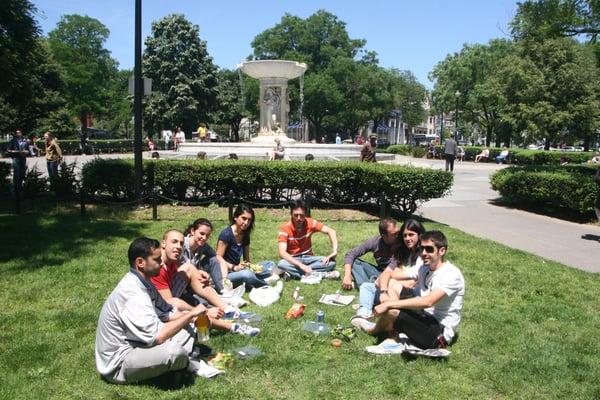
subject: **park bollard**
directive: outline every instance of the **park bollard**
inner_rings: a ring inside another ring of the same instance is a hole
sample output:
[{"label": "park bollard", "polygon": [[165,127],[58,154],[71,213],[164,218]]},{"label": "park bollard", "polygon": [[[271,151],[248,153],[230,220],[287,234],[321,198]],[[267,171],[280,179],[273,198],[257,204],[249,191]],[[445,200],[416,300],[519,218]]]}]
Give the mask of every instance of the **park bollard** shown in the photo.
[{"label": "park bollard", "polygon": [[233,190],[230,190],[227,197],[228,209],[229,221],[233,221],[233,202],[234,194]]},{"label": "park bollard", "polygon": [[80,217],[84,218],[86,216],[85,199],[85,194],[83,189],[80,189],[79,198],[80,196]]},{"label": "park bollard", "polygon": [[14,188],[15,198],[15,214],[18,215],[21,213],[21,205],[20,200],[21,194],[20,196],[21,191],[20,189],[20,185],[16,184]]},{"label": "park bollard", "polygon": [[153,187],[151,195],[152,207],[152,219],[153,221],[157,221],[158,220],[157,205],[157,196],[156,189],[157,188]]},{"label": "park bollard", "polygon": [[312,198],[311,194],[308,194],[305,199],[306,209],[306,217],[310,217],[311,215],[312,202]]},{"label": "park bollard", "polygon": [[380,212],[380,218],[385,218],[389,216],[388,213],[388,208],[389,210],[387,199],[386,201],[385,195],[381,194],[380,194],[379,198]]}]

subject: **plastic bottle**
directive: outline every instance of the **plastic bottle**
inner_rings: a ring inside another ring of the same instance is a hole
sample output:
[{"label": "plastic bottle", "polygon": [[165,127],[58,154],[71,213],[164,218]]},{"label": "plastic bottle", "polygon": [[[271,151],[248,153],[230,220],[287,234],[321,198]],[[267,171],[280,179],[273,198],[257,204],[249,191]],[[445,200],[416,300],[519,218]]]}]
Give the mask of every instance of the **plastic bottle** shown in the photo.
[{"label": "plastic bottle", "polygon": [[297,286],[294,290],[292,296],[295,302],[297,302],[301,301],[301,298],[299,294],[300,290],[300,287]]},{"label": "plastic bottle", "polygon": [[209,334],[210,322],[208,317],[206,313],[204,313],[199,315],[196,319],[195,323],[197,330],[197,341],[201,343],[206,343],[209,339]]}]

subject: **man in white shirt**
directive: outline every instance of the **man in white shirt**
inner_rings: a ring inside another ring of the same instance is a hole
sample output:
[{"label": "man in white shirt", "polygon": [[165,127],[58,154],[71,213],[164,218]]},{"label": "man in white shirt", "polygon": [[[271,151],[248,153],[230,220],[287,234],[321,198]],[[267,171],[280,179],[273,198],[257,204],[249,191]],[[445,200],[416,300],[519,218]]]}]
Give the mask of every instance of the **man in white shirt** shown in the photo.
[{"label": "man in white shirt", "polygon": [[417,291],[415,297],[382,303],[375,307],[375,313],[380,316],[377,322],[373,323],[361,318],[353,318],[352,323],[366,332],[373,335],[387,334],[396,339],[399,333],[406,335],[411,343],[424,349],[445,347],[455,339],[457,330],[460,320],[460,312],[462,308],[465,289],[464,279],[460,270],[444,258],[448,248],[448,242],[444,234],[438,231],[430,231],[421,235],[421,244],[423,265],[413,267],[406,271],[396,269],[392,274],[394,279],[417,279],[417,285],[413,290]]},{"label": "man in white shirt", "polygon": [[161,247],[157,240],[146,238],[137,238],[131,244],[128,251],[130,271],[124,276],[105,302],[99,317],[96,335],[95,355],[97,370],[103,378],[112,383],[131,383],[155,377],[167,372],[187,368],[193,373],[197,362],[189,359],[195,339],[195,330],[192,324],[198,315],[206,313],[206,306],[199,305],[184,313],[179,311],[164,301],[150,282],[150,278],[159,274],[161,261]]}]

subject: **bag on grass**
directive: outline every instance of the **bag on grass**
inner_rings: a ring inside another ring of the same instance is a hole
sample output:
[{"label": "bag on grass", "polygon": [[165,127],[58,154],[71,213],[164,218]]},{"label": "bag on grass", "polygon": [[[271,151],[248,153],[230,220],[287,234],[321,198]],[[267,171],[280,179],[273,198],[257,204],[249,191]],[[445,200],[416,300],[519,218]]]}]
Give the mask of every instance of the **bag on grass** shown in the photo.
[{"label": "bag on grass", "polygon": [[283,282],[278,281],[275,287],[265,286],[257,288],[253,288],[249,293],[249,297],[251,301],[260,306],[265,307],[270,305],[278,301],[280,297],[281,292],[283,288]]}]

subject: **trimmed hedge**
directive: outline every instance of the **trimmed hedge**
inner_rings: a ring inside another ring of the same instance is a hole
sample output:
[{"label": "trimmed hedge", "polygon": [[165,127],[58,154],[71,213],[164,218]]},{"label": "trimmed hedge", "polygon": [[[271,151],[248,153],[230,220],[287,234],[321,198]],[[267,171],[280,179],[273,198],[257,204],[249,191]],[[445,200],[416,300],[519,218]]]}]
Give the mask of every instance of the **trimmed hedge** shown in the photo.
[{"label": "trimmed hedge", "polygon": [[0,194],[1,194],[6,192],[8,188],[10,183],[8,178],[11,172],[12,167],[10,162],[0,162]]},{"label": "trimmed hedge", "polygon": [[[565,157],[569,163],[576,164],[582,164],[589,160],[594,156],[594,152],[573,152],[532,150],[516,148],[509,148],[509,162],[513,164],[522,165],[560,165],[562,157]],[[426,151],[421,155],[421,150],[414,150],[417,148],[424,148],[420,146],[398,145],[390,145],[386,152],[395,154],[408,155],[412,155],[415,157],[420,158],[424,156]],[[480,154],[483,148],[482,146],[462,146],[465,150],[465,155],[464,160],[469,161],[474,161],[476,155]],[[488,162],[495,162],[495,159],[503,149],[491,147]],[[436,145],[436,154],[443,154],[444,145]]]},{"label": "trimmed hedge", "polygon": [[[421,202],[444,196],[451,188],[453,181],[452,174],[442,171],[422,168],[370,163],[346,162],[315,162],[309,163],[300,161],[278,162],[260,162],[249,160],[218,160],[209,162],[200,160],[145,160],[144,174],[147,188],[154,175],[154,184],[166,198],[182,201],[192,201],[208,198],[223,198],[232,190],[239,197],[258,202],[270,202],[290,200],[301,195],[310,195],[322,202],[352,204],[370,201],[374,202],[383,194],[393,207],[408,213],[413,213]],[[97,159],[84,165],[82,173],[83,188],[86,192],[98,195],[108,195],[117,200],[128,200],[133,198],[133,160],[111,160]]]},{"label": "trimmed hedge", "polygon": [[595,167],[581,166],[566,166],[562,167],[546,166],[531,166],[519,167],[515,166],[495,172],[491,178],[492,188],[500,193],[504,199],[512,203],[520,203],[528,205],[545,207],[549,206],[560,209],[566,209],[582,214],[592,211],[598,190],[594,181]]}]

